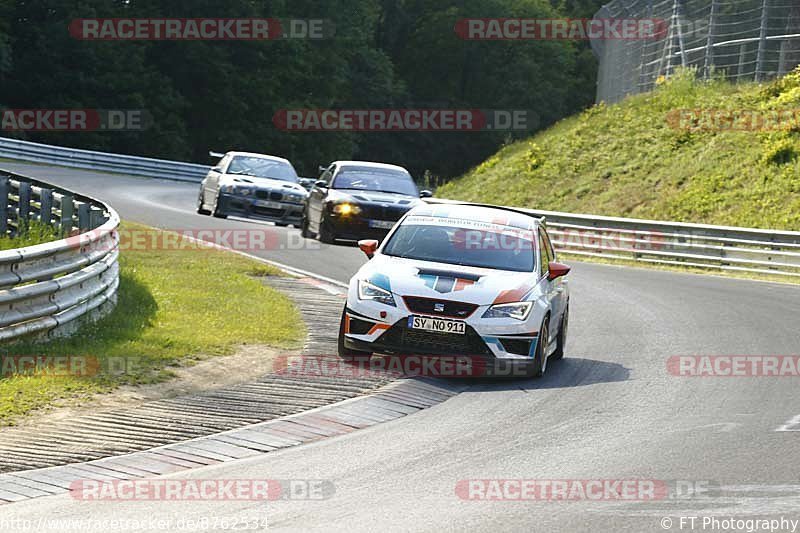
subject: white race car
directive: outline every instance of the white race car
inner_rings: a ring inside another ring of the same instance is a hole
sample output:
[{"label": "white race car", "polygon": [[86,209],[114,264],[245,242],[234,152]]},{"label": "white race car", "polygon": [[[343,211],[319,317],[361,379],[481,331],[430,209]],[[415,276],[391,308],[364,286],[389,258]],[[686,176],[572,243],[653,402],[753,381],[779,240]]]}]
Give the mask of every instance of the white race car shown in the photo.
[{"label": "white race car", "polygon": [[382,243],[374,240],[359,241],[359,246],[370,259],[351,280],[339,334],[339,355],[344,358],[367,357],[374,353],[391,355],[462,356],[486,362],[488,370],[502,362],[505,367],[523,368],[525,375],[542,376],[548,359],[562,359],[567,334],[569,306],[568,267],[557,262],[543,219],[512,209],[466,204],[427,204],[412,209],[395,226]]}]

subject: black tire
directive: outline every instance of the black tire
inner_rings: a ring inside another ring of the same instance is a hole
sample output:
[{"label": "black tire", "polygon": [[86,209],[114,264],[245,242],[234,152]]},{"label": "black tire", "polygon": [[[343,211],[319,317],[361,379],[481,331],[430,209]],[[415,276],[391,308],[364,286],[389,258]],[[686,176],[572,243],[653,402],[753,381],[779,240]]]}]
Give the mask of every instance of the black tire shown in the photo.
[{"label": "black tire", "polygon": [[372,356],[372,352],[361,351],[349,349],[345,347],[344,340],[345,309],[343,309],[340,324],[337,347],[337,351],[340,358],[348,360],[367,360]]},{"label": "black tire", "polygon": [[318,237],[319,241],[323,243],[329,244],[333,244],[336,238],[335,234],[328,225],[323,218],[320,223]]},{"label": "black tire", "polygon": [[209,210],[205,209],[205,207],[203,203],[203,191],[202,186],[199,194],[198,197],[196,212],[201,215],[209,215],[211,214]]},{"label": "black tire", "polygon": [[226,219],[227,215],[221,211],[220,212],[219,205],[219,193],[215,198],[214,205],[212,211],[212,216],[218,218]]},{"label": "black tire", "polygon": [[528,377],[533,377],[538,378],[543,376],[546,370],[547,361],[546,350],[547,346],[546,345],[549,334],[549,330],[548,326],[549,318],[546,317],[540,329],[539,335],[535,352],[534,359],[528,367]]},{"label": "black tire", "polygon": [[567,338],[569,315],[569,309],[568,305],[565,309],[562,319],[557,338],[557,345],[554,353],[550,357],[554,360],[560,360],[564,358],[564,349]]},{"label": "black tire", "polygon": [[315,234],[309,230],[309,221],[306,212],[304,212],[302,217],[300,229],[301,229],[301,236],[305,238],[314,238]]}]

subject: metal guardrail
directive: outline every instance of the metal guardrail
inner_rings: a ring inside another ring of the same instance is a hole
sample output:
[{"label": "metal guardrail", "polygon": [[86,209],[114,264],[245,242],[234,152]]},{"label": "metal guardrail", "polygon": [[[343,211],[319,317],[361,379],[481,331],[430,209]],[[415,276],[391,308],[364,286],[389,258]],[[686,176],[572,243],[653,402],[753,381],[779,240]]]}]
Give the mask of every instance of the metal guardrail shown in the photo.
[{"label": "metal guardrail", "polygon": [[207,165],[189,163],[77,149],[30,142],[7,138],[0,138],[0,158],[45,163],[104,172],[114,172],[142,176],[200,183],[211,167]]},{"label": "metal guardrail", "polygon": [[[687,266],[705,269],[746,272],[800,277],[800,232],[781,231],[646,220],[575,214],[529,209],[520,209],[535,216],[544,217],[556,251],[579,256],[619,259],[654,264]],[[456,204],[463,202],[430,198],[429,203]]]},{"label": "metal guardrail", "polygon": [[119,238],[117,232],[119,217],[112,208],[96,200],[26,177],[0,170],[0,233],[13,236],[32,221],[54,226],[65,238],[55,241],[17,249],[0,251],[0,341],[36,334],[63,335],[71,332],[76,328],[81,317],[97,318],[115,305],[119,278],[118,255]]}]

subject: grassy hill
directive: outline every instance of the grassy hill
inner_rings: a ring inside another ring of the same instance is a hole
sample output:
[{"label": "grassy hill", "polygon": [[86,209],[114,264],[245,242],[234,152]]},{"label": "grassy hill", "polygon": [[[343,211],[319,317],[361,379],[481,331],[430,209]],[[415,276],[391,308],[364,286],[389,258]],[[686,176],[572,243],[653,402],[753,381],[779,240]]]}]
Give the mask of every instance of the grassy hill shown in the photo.
[{"label": "grassy hill", "polygon": [[693,71],[683,71],[668,80],[661,80],[655,92],[630,97],[618,105],[600,105],[562,121],[529,139],[509,144],[469,173],[437,189],[439,197],[568,212],[779,229],[800,230],[800,124],[780,131],[717,131],[706,118],[688,122],[678,110],[751,110],[766,115],[775,110],[800,110],[800,69],[779,80],[764,84],[731,84],[722,80],[696,81]]}]

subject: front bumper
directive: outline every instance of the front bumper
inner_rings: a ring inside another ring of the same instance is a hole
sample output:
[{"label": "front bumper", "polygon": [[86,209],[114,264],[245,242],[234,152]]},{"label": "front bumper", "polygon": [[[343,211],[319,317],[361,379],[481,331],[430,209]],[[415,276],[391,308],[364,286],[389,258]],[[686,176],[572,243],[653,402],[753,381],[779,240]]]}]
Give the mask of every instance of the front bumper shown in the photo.
[{"label": "front bumper", "polygon": [[[342,216],[331,213],[325,213],[325,223],[333,232],[337,238],[345,240],[376,239],[381,240],[388,234],[392,226],[398,221],[394,220],[381,220],[369,219],[360,215],[352,215]],[[385,227],[376,227],[378,224]]]},{"label": "front bumper", "polygon": [[431,332],[408,328],[408,317],[415,313],[407,314],[398,319],[389,318],[389,322],[374,319],[369,316],[355,312],[348,306],[346,313],[343,343],[349,349],[386,354],[444,356],[462,356],[490,361],[503,359],[507,360],[532,361],[538,340],[538,332],[522,331],[518,333],[487,334],[485,324],[483,328],[474,320],[467,320],[464,335]]},{"label": "front bumper", "polygon": [[303,209],[303,204],[280,201],[263,200],[250,196],[244,196],[227,193],[219,193],[219,208],[221,212],[227,215],[239,216],[247,218],[261,219],[269,221],[288,224],[299,225],[302,217]]}]

